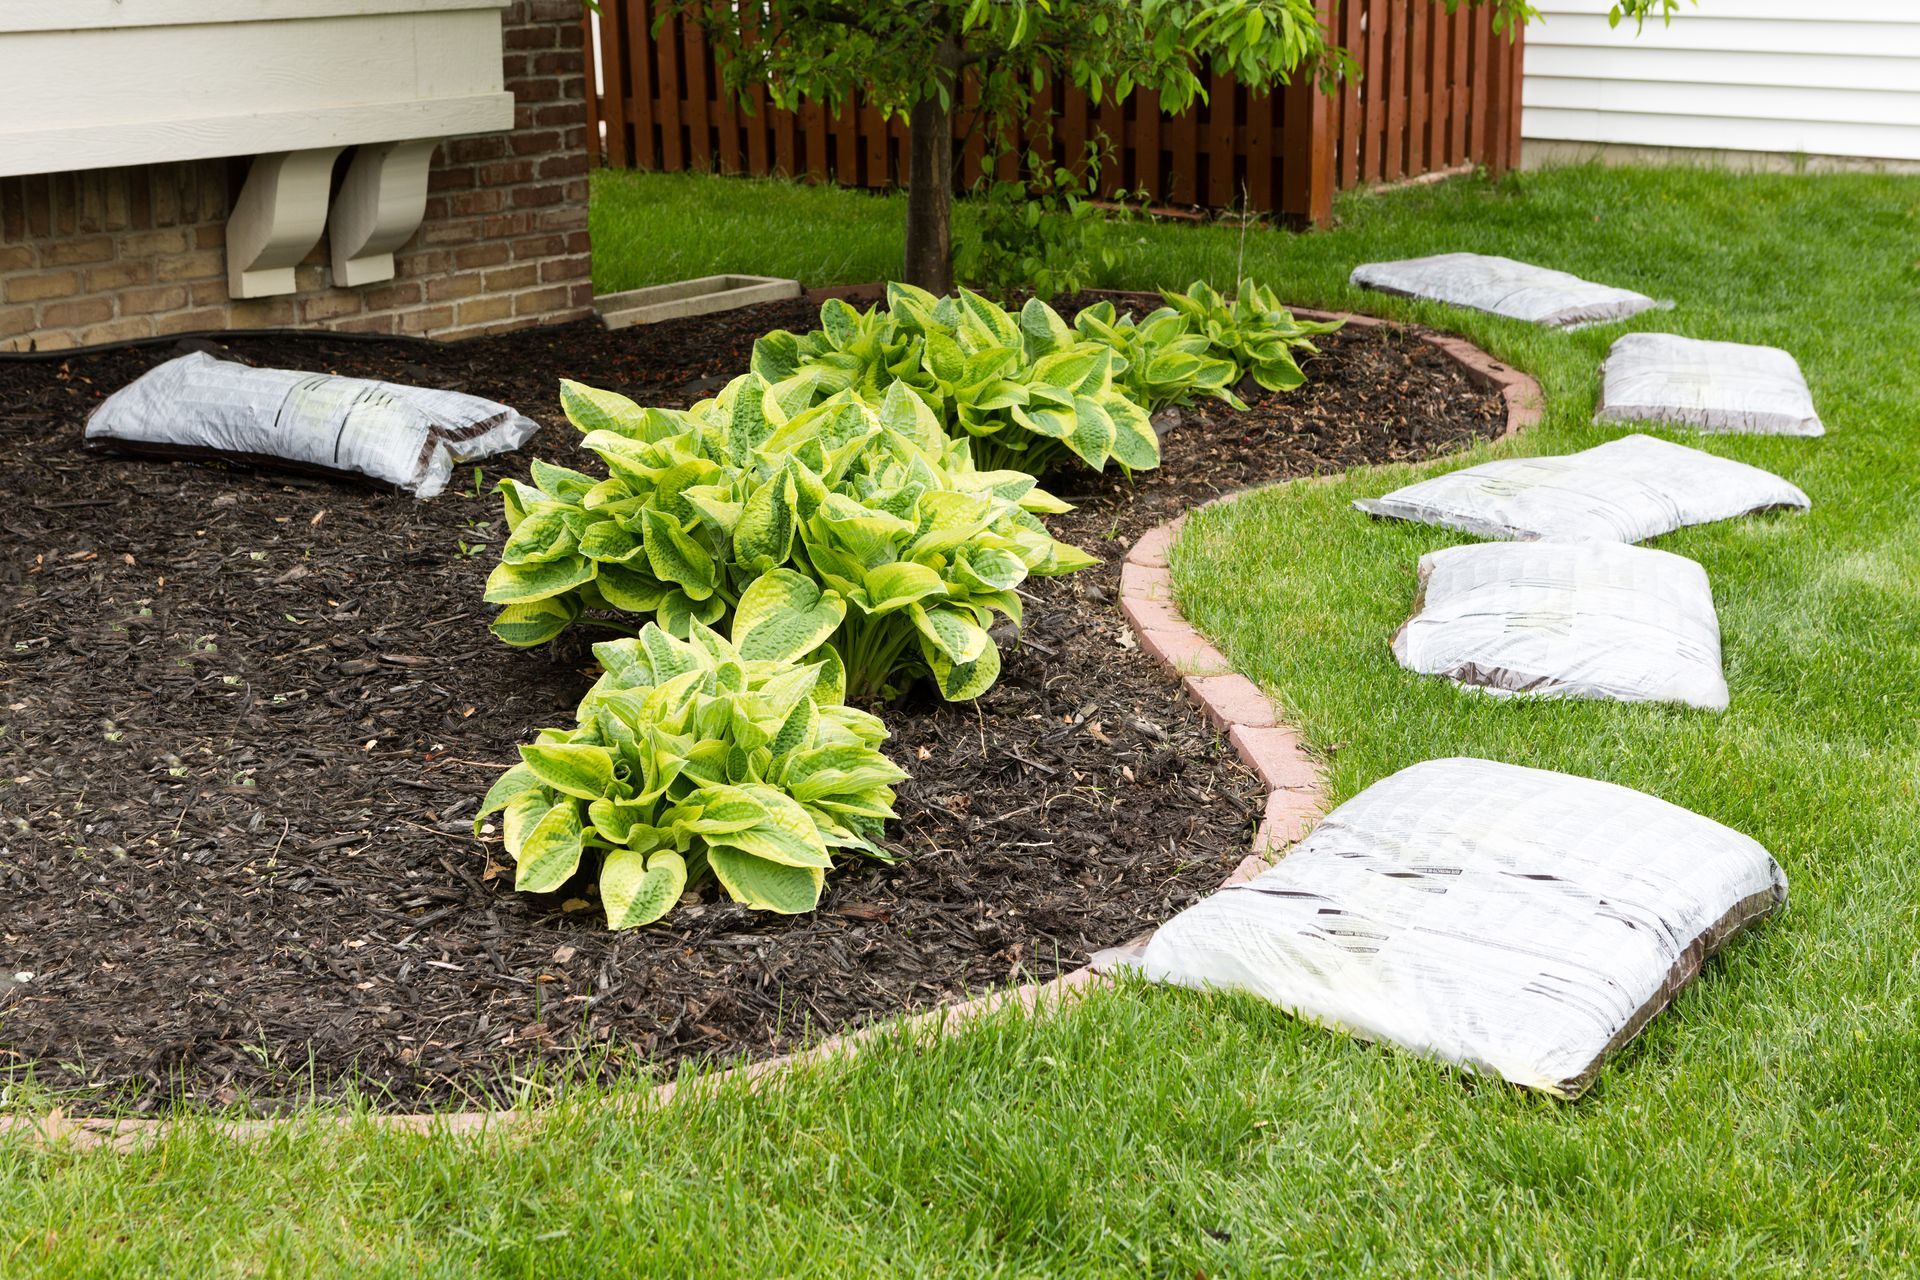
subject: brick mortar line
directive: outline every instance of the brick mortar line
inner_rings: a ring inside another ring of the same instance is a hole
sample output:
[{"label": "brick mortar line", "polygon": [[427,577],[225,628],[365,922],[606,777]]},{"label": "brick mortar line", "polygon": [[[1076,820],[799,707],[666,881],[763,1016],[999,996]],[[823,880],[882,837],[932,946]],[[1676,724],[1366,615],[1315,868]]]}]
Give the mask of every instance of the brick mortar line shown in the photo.
[{"label": "brick mortar line", "polygon": [[[1142,534],[1122,562],[1120,605],[1139,644],[1182,682],[1184,689],[1270,790],[1251,851],[1221,885],[1244,883],[1268,868],[1307,831],[1325,806],[1327,794],[1321,769],[1275,705],[1185,618],[1174,602],[1168,554],[1191,510]],[[824,1063],[886,1036],[937,1038],[947,1030],[1011,1006],[1033,1013],[1066,1006],[1109,978],[1084,965],[1045,982],[1030,982],[950,1005],[875,1022],[789,1054],[698,1076],[686,1082],[686,1091],[697,1097],[739,1079],[752,1086],[790,1067]],[[1461,338],[1357,314],[1294,308],[1295,315],[1313,319],[1342,319],[1358,329],[1389,325],[1405,329],[1449,357],[1480,385],[1498,387],[1505,403],[1506,423],[1496,443],[1540,422],[1545,402],[1538,382]],[[57,1110],[42,1117],[0,1117],[0,1136],[19,1134],[44,1146],[135,1148],[174,1123],[166,1119],[68,1119]],[[538,1123],[544,1113],[506,1110],[369,1115],[366,1122],[392,1131],[452,1135],[519,1130]],[[233,1141],[257,1138],[308,1118],[294,1117],[216,1123],[215,1129]],[[681,1081],[669,1081],[615,1107],[618,1113],[639,1114],[671,1103],[682,1091]],[[1194,510],[1295,481],[1288,480],[1221,495]],[[345,1128],[355,1118],[333,1116],[329,1121]],[[1134,947],[1152,936],[1151,931],[1123,945]]]}]

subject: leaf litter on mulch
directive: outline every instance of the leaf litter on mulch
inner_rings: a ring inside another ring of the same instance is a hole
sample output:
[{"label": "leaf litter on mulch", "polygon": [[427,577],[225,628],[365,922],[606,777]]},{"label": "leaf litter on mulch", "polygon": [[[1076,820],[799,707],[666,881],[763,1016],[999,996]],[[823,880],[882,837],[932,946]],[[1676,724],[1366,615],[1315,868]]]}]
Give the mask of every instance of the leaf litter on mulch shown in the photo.
[{"label": "leaf litter on mulch", "polygon": [[1101,568],[1027,585],[1027,626],[996,687],[975,705],[944,705],[920,692],[888,710],[891,756],[910,771],[889,836],[898,863],[845,862],[812,915],[760,916],[705,894],[653,928],[607,933],[588,885],[541,897],[515,894],[503,850],[469,834],[479,796],[537,728],[569,724],[592,663],[583,636],[524,653],[492,639],[482,585],[504,534],[493,479],[524,475],[530,456],[595,470],[557,409],[557,379],[567,376],[657,403],[687,405],[745,367],[753,338],[771,327],[808,328],[815,309],[802,300],[608,334],[590,321],[443,346],[319,335],[227,337],[222,353],[239,360],[462,389],[514,404],[546,425],[522,454],[487,461],[431,502],[349,483],[90,453],[80,443],[83,418],[104,395],[181,350],[170,344],[0,364],[0,467],[12,480],[0,523],[0,1073],[64,1092],[71,1112],[218,1104],[271,1112],[305,1096],[357,1093],[388,1109],[499,1104],[531,1073],[609,1077],[637,1066],[777,1054],[839,1029],[1016,981],[1047,978],[1153,926],[1211,890],[1244,853],[1264,800],[1257,782],[1134,642],[1115,604],[1119,560],[1143,531],[1219,493],[1270,480],[1435,454],[1500,431],[1501,402],[1407,332],[1384,327],[1327,337],[1301,391],[1261,398],[1247,414],[1206,406],[1166,436],[1163,468],[1133,480],[1066,471],[1047,483],[1079,508],[1053,521],[1057,535],[1101,557]]}]

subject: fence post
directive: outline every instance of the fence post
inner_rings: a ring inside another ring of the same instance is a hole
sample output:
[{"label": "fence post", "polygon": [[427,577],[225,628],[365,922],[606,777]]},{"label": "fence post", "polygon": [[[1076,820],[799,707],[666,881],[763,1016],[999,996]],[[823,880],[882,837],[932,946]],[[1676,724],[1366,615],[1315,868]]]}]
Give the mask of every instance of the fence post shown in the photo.
[{"label": "fence post", "polygon": [[[1317,65],[1297,68],[1292,81],[1280,91],[1282,96],[1282,150],[1279,212],[1289,221],[1321,226],[1331,220],[1333,194],[1336,182],[1333,130],[1334,126],[1333,99],[1319,88]],[[1317,9],[1323,28],[1332,36],[1335,0],[1318,0]]]},{"label": "fence post", "polygon": [[1485,103],[1486,121],[1482,161],[1491,175],[1497,176],[1517,163],[1517,148],[1514,139],[1517,134],[1520,105],[1520,26],[1516,23],[1510,28],[1509,37],[1494,30],[1490,14],[1481,19],[1486,25],[1487,55],[1481,73],[1487,82]]},{"label": "fence post", "polygon": [[600,129],[602,117],[602,106],[597,89],[601,67],[595,40],[595,14],[583,6],[581,18],[583,65],[585,74],[584,95],[588,161],[591,168],[602,164],[602,155]]}]

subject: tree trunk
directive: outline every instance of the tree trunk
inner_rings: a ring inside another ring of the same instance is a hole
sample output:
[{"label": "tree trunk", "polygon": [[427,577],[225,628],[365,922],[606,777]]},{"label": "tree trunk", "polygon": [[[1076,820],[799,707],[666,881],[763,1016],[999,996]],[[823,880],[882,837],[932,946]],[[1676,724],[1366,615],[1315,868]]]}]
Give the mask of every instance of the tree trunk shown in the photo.
[{"label": "tree trunk", "polygon": [[[910,150],[905,253],[903,276],[906,281],[941,296],[952,292],[951,211],[953,176],[953,142],[951,110],[931,94],[914,105],[910,113]],[[957,93],[961,46],[950,34],[942,40],[937,55],[937,75],[947,84],[949,105]]]}]

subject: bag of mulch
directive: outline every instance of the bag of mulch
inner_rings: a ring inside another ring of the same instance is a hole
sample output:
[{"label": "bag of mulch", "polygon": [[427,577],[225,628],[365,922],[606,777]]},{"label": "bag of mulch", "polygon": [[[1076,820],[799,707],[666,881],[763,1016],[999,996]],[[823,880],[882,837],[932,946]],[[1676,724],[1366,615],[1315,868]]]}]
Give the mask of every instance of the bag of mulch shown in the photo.
[{"label": "bag of mulch", "polygon": [[1428,553],[1418,562],[1419,588],[1412,615],[1392,638],[1392,650],[1403,668],[1498,693],[1627,701],[1667,701],[1718,712],[1726,708],[1729,694],[1722,670],[1719,628],[1706,573],[1698,563],[1672,553],[1614,543],[1497,542],[1463,545]]},{"label": "bag of mulch", "polygon": [[1787,351],[1772,347],[1699,340],[1662,333],[1641,332],[1624,335],[1615,342],[1602,366],[1603,383],[1595,423],[1646,421],[1691,427],[1708,432],[1819,436],[1825,433],[1798,363]]},{"label": "bag of mulch", "polygon": [[1620,320],[1646,310],[1673,306],[1633,291],[1592,283],[1566,272],[1542,268],[1503,257],[1466,253],[1450,253],[1412,259],[1359,265],[1351,274],[1350,281],[1355,286],[1469,308],[1549,327],[1574,328]]},{"label": "bag of mulch", "polygon": [[1649,436],[1631,435],[1570,455],[1499,460],[1447,473],[1377,498],[1356,500],[1355,506],[1368,514],[1442,526],[1493,539],[1639,542],[1689,525],[1712,522],[1774,508],[1809,509],[1809,499],[1797,486],[1761,469]]},{"label": "bag of mulch", "polygon": [[155,456],[215,459],[381,480],[426,499],[440,493],[456,464],[518,448],[538,430],[538,423],[508,407],[476,396],[363,379],[247,366],[195,352],[162,364],[111,395],[90,415],[84,436],[90,445]]},{"label": "bag of mulch", "polygon": [[1150,979],[1184,986],[1252,992],[1297,1015],[1370,1041],[1384,1042],[1560,1097],[1575,1098],[1591,1084],[1607,1056],[1621,1048],[1697,974],[1703,960],[1744,926],[1781,906],[1788,890],[1783,872],[1764,848],[1743,834],[1657,798],[1605,782],[1477,759],[1447,759],[1416,764],[1374,785],[1336,810],[1274,867],[1242,885],[1220,890],[1166,923],[1138,953],[1108,953],[1102,967],[1139,969]]}]

